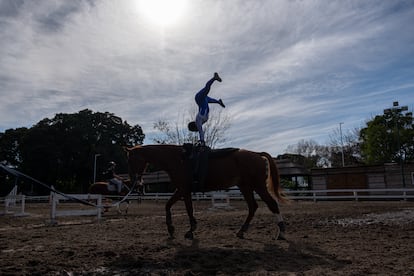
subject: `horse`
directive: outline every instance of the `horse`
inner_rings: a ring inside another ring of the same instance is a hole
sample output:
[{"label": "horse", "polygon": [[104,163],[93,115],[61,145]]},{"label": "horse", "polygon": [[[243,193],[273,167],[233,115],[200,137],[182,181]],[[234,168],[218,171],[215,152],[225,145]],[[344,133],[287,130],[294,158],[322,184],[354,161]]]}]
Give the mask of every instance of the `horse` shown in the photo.
[{"label": "horse", "polygon": [[[125,180],[124,182],[123,180],[123,185],[120,193],[118,193],[117,188],[109,183],[109,181],[107,182],[102,181],[98,182],[96,182],[89,187],[89,193],[94,194],[99,194],[109,196],[120,196],[118,197],[126,196],[130,190],[130,182],[129,180]],[[127,206],[124,213],[128,213],[129,203],[130,203],[128,199],[125,200]],[[120,204],[121,202],[117,204],[116,205],[118,213],[121,213]],[[107,212],[110,207],[106,206],[104,209]]]},{"label": "horse", "polygon": [[123,181],[123,185],[120,193],[118,193],[116,186],[112,185],[108,182],[104,181],[99,181],[101,182],[96,182],[89,187],[89,193],[93,194],[97,194],[115,196],[123,196],[127,194],[129,190],[129,188],[127,184],[126,183],[130,181]]},{"label": "horse", "polygon": [[[225,154],[220,154],[219,158],[208,158],[208,171],[205,181],[205,191],[224,190],[237,185],[248,205],[248,215],[236,236],[242,239],[247,231],[250,223],[258,207],[253,193],[256,192],[275,216],[277,228],[276,239],[285,239],[285,224],[281,215],[278,202],[288,202],[287,198],[283,193],[280,184],[280,177],[278,169],[271,156],[264,152],[260,153],[242,149],[235,149]],[[185,239],[193,239],[197,226],[197,222],[193,214],[193,209],[191,193],[192,181],[192,160],[187,157],[188,153],[186,147],[178,145],[140,145],[130,148],[126,148],[128,160],[129,173],[131,182],[142,181],[142,177],[148,165],[151,164],[168,173],[171,183],[175,187],[175,191],[165,205],[167,230],[169,234],[169,238],[173,239],[175,230],[172,221],[171,207],[179,200],[183,198],[190,223],[190,228],[185,235]]]}]

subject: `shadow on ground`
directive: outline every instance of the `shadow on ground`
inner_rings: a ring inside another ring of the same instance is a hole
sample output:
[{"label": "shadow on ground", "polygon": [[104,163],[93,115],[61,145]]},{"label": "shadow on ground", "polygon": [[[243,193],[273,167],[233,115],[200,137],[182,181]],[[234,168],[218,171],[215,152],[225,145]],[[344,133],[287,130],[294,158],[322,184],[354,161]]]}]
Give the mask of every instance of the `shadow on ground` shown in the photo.
[{"label": "shadow on ground", "polygon": [[150,256],[144,256],[120,255],[116,260],[109,264],[108,268],[112,271],[125,271],[137,273],[157,272],[162,273],[204,274],[215,274],[219,273],[230,274],[236,274],[251,273],[260,271],[275,272],[281,273],[286,272],[303,272],[318,267],[325,269],[340,270],[349,261],[339,259],[332,255],[325,252],[309,243],[301,242],[287,242],[287,246],[282,246],[270,244],[264,245],[262,250],[255,250],[225,247],[200,248],[196,239],[191,246],[184,246],[181,244],[174,244],[170,242],[170,246],[175,246],[175,253],[163,258],[153,258]]}]

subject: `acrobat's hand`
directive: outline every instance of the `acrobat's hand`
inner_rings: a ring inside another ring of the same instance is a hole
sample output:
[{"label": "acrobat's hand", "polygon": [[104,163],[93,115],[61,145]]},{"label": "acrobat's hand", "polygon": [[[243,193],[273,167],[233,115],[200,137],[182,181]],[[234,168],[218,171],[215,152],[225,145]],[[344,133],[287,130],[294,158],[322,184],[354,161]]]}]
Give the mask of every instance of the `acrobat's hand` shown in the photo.
[{"label": "acrobat's hand", "polygon": [[218,101],[220,105],[224,108],[225,108],[225,106],[222,100],[223,99],[219,99],[219,101]]}]

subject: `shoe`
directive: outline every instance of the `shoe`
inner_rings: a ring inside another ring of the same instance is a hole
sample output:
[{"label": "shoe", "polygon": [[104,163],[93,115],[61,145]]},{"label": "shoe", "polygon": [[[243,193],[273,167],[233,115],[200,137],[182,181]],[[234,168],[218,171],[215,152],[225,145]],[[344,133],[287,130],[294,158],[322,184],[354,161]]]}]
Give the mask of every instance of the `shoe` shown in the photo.
[{"label": "shoe", "polygon": [[220,105],[224,108],[225,108],[225,106],[222,100],[223,99],[219,99],[219,101],[218,101]]},{"label": "shoe", "polygon": [[216,71],[214,74],[214,79],[220,82],[222,82],[222,80]]}]

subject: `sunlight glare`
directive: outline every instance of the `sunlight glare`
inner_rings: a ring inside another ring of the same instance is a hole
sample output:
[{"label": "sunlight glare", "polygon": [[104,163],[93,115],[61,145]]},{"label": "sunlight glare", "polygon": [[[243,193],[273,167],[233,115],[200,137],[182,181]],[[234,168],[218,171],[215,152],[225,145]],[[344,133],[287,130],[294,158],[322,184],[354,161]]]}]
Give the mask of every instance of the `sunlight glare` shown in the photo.
[{"label": "sunlight glare", "polygon": [[168,26],[173,24],[177,22],[181,18],[184,13],[187,6],[187,0],[140,0],[138,6],[140,14],[141,13],[149,20],[158,25],[163,26]]}]

